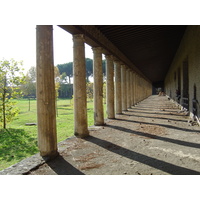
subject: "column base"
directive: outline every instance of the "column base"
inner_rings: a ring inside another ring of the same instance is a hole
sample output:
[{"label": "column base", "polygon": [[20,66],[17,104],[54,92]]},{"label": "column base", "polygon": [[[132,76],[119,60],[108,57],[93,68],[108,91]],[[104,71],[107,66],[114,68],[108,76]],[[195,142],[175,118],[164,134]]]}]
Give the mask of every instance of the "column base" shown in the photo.
[{"label": "column base", "polygon": [[96,123],[93,125],[98,126],[105,126],[107,124],[103,123]]},{"label": "column base", "polygon": [[74,135],[78,138],[84,138],[89,136],[89,131],[87,132],[82,134],[75,132]]},{"label": "column base", "polygon": [[51,154],[45,154],[47,155],[40,153],[40,155],[45,161],[46,162],[53,159],[59,155],[58,151],[54,151],[56,152],[52,152]]},{"label": "column base", "polygon": [[116,113],[116,115],[123,115],[123,113]]},{"label": "column base", "polygon": [[115,117],[109,117],[106,119],[115,119]]}]

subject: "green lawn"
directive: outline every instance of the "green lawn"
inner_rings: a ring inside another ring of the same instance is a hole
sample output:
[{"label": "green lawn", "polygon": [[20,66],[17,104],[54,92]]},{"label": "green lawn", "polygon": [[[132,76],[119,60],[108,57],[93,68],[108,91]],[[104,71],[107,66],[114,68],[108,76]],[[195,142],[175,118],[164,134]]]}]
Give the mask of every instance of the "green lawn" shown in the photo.
[{"label": "green lawn", "polygon": [[[17,100],[17,106],[20,110],[19,114],[11,123],[7,125],[7,130],[0,129],[0,170],[1,170],[14,164],[29,156],[33,155],[38,152],[37,141],[37,126],[26,126],[25,123],[37,123],[36,100],[30,100],[30,112],[29,109],[29,104],[28,100],[24,99],[19,99],[21,100]],[[57,138],[58,142],[62,141],[69,137],[73,135],[74,128],[73,115],[73,110],[70,99],[59,99],[57,102]],[[94,125],[93,114],[93,102],[88,102],[87,108],[88,110],[88,126]],[[105,107],[106,107],[104,103],[104,114],[106,117]]]}]

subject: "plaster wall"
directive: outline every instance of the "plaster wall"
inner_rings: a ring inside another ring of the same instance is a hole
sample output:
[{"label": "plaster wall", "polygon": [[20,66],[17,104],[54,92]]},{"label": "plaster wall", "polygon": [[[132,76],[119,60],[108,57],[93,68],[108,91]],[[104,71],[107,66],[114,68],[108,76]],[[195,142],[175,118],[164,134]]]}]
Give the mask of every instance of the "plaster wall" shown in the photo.
[{"label": "plaster wall", "polygon": [[[165,90],[166,94],[172,98],[174,100],[178,102],[178,100],[176,96],[176,89],[178,89],[178,72],[180,68],[180,86],[181,98],[179,103],[182,104],[183,98],[183,90],[184,84],[186,80],[183,76],[183,68],[184,62],[188,62],[188,86],[189,92],[188,90],[189,98],[189,110],[192,114],[193,110],[193,104],[192,100],[194,99],[194,85],[196,85],[196,97],[197,101],[200,102],[200,26],[188,26],[183,37],[179,47],[173,60],[166,77],[165,80]],[[200,117],[200,108],[198,103],[197,104],[197,116]]]}]

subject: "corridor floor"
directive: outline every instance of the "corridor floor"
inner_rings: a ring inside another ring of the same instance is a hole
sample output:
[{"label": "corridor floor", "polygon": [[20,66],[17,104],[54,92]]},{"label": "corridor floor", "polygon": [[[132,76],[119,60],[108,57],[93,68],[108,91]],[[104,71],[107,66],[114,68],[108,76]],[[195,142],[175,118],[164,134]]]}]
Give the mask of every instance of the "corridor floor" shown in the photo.
[{"label": "corridor floor", "polygon": [[160,96],[154,95],[141,102],[141,103],[125,112],[121,115],[117,115],[116,119],[112,120],[106,120],[106,125],[102,127],[90,127],[90,137],[83,139],[73,137],[64,141],[59,144],[59,156],[55,159],[45,163],[26,174],[31,175],[51,175],[55,174],[65,175],[69,174],[104,175],[160,175],[171,174],[175,175],[182,174],[200,174],[200,127],[196,125],[192,126],[188,121],[189,117],[185,113],[180,111],[173,102],[169,101],[166,96]]}]

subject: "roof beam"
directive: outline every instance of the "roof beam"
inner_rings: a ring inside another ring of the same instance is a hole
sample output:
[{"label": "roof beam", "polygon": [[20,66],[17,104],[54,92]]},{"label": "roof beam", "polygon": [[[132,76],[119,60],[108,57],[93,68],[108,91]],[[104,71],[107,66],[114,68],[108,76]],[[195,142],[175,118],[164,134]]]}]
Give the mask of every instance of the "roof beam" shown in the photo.
[{"label": "roof beam", "polygon": [[84,34],[85,36],[85,42],[89,45],[93,47],[95,47],[99,46],[103,47],[103,53],[106,54],[111,54],[121,61],[126,65],[132,69],[145,79],[151,83],[151,82],[135,65],[109,40],[93,25],[57,25],[66,31],[74,35],[75,34]]}]

